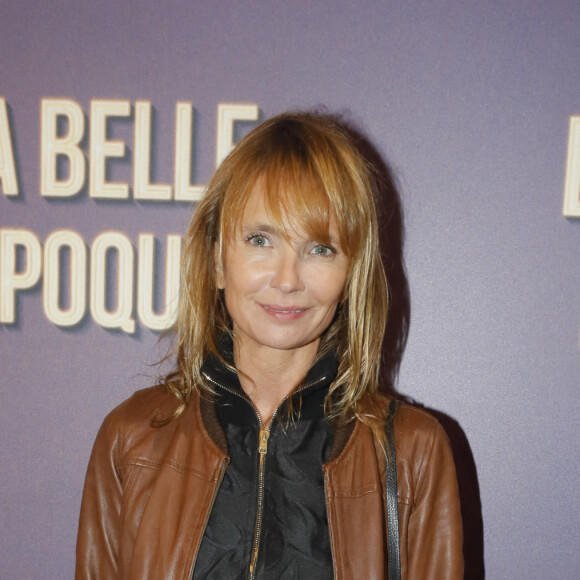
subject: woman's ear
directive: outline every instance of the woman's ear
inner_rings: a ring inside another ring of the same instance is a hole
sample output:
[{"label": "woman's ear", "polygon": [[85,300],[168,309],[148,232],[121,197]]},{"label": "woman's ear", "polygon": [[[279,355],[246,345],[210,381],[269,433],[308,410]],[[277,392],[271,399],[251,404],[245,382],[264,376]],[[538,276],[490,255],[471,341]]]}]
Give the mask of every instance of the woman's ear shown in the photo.
[{"label": "woman's ear", "polygon": [[218,241],[214,245],[214,251],[215,277],[216,285],[218,289],[223,290],[225,287],[225,281],[223,265],[223,257],[222,259],[223,252],[219,250],[221,250],[221,245]]}]

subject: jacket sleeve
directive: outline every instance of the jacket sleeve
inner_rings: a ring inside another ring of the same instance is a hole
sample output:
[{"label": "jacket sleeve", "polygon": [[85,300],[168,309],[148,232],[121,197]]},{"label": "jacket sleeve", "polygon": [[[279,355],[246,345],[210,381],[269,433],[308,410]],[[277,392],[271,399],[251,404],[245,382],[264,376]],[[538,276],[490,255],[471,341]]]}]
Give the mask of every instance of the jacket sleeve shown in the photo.
[{"label": "jacket sleeve", "polygon": [[75,580],[115,580],[118,576],[118,559],[121,528],[122,482],[119,457],[122,446],[122,437],[121,430],[109,416],[105,420],[97,435],[88,466],[83,493],[77,541]]},{"label": "jacket sleeve", "polygon": [[408,540],[408,580],[459,580],[463,579],[462,524],[458,488],[454,463],[448,439],[440,424],[435,422],[435,427],[426,443],[425,453],[419,467],[414,500],[409,519]]}]

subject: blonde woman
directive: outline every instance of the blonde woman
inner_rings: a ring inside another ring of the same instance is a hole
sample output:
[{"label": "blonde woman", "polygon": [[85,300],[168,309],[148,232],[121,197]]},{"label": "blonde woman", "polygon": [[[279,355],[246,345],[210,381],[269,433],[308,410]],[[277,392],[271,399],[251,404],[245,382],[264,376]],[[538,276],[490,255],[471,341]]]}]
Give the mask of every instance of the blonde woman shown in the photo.
[{"label": "blonde woman", "polygon": [[447,438],[438,423],[428,414],[400,404],[393,418],[387,398],[379,392],[380,355],[388,308],[387,284],[380,255],[372,175],[349,134],[332,116],[301,113],[281,115],[264,123],[244,138],[217,170],[193,216],[185,241],[177,335],[176,369],[159,385],[136,393],[107,417],[97,437],[86,476],[77,547],[76,579],[326,579],[366,579],[387,577],[385,495],[385,425],[394,420],[396,455],[401,574],[404,579],[459,579],[463,572],[461,521],[454,465]]}]

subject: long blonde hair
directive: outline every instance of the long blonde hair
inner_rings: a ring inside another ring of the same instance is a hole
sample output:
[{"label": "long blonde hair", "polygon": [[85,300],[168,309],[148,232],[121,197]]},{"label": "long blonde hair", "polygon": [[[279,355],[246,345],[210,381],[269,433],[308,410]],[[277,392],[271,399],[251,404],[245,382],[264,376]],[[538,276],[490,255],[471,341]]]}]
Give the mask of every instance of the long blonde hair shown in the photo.
[{"label": "long blonde hair", "polygon": [[326,408],[328,417],[347,421],[355,417],[369,425],[382,441],[382,429],[389,412],[379,393],[379,374],[381,351],[388,311],[388,289],[380,253],[373,173],[341,122],[331,115],[299,112],[282,114],[263,123],[244,138],[216,170],[205,195],[193,214],[185,239],[179,309],[177,323],[177,368],[163,381],[180,402],[174,416],[182,413],[193,391],[210,393],[211,388],[200,374],[202,363],[209,353],[219,354],[216,346],[222,333],[231,331],[231,321],[221,293],[216,284],[216,268],[220,267],[224,242],[229,239],[238,223],[246,202],[257,180],[262,180],[266,208],[283,231],[289,223],[297,223],[322,244],[328,242],[329,218],[334,215],[338,226],[341,247],[349,259],[350,266],[343,301],[333,321],[321,338],[319,356],[334,351],[338,361],[338,375],[330,387]]}]

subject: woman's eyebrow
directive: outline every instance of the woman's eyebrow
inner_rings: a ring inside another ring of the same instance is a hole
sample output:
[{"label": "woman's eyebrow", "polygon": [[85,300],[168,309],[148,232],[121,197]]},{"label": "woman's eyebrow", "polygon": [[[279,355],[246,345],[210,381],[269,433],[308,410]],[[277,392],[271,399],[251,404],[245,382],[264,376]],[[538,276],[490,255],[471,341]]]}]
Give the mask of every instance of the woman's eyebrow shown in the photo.
[{"label": "woman's eyebrow", "polygon": [[271,224],[253,223],[248,224],[244,224],[242,228],[243,232],[260,231],[273,234],[277,234],[279,230]]}]

